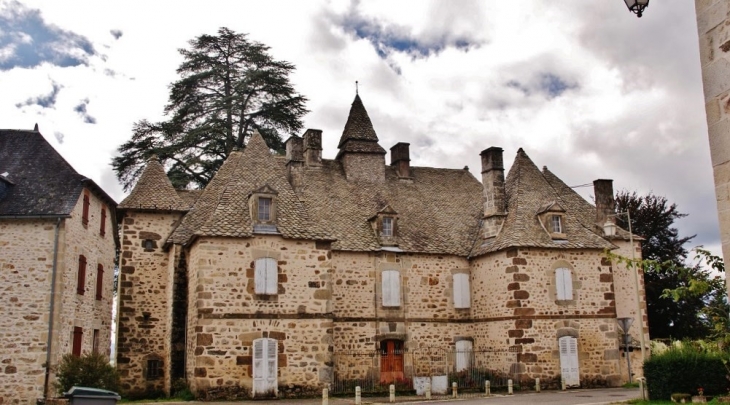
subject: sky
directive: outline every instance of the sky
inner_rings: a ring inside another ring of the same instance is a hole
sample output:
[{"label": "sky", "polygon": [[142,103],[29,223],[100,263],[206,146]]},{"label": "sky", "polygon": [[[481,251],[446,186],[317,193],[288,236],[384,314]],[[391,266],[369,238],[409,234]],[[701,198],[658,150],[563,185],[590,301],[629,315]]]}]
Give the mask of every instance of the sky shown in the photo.
[{"label": "sky", "polygon": [[[521,146],[539,167],[546,166],[570,186],[586,185],[599,178],[614,179],[614,189],[664,196],[688,216],[676,222],[681,236],[697,235],[689,247],[702,244],[718,255],[721,251],[704,108],[694,2],[686,0],[652,1],[641,19],[630,13],[622,0],[422,1],[338,0],[304,1],[127,1],[123,2],[0,0],[0,129],[32,129],[34,125],[77,171],[97,182],[119,203],[126,196],[110,165],[118,146],[130,138],[136,120],[162,120],[171,82],[177,80],[176,67],[183,61],[178,51],[200,34],[215,34],[221,26],[249,35],[249,39],[269,45],[272,57],[293,63],[297,68],[290,78],[296,90],[308,98],[304,127],[323,130],[323,158],[333,159],[355,92],[355,80],[380,142],[386,150],[398,142],[410,142],[411,165],[456,168],[466,167],[480,179],[480,151],[492,146],[502,147],[507,170]],[[592,186],[575,188],[591,202]]]}]

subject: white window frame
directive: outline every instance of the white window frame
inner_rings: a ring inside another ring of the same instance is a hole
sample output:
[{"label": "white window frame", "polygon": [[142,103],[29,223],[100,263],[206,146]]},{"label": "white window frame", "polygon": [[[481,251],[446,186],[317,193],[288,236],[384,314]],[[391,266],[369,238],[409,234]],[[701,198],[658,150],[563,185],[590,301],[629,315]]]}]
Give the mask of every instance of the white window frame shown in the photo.
[{"label": "white window frame", "polygon": [[273,205],[273,198],[269,197],[258,197],[258,220],[264,222],[272,221],[271,220],[272,217],[271,212]]},{"label": "white window frame", "polygon": [[381,272],[382,302],[383,307],[399,307],[401,304],[401,288],[400,271],[396,270],[385,270]]},{"label": "white window frame", "polygon": [[572,274],[571,270],[567,268],[562,267],[555,270],[556,294],[556,300],[572,300],[574,299],[572,278]]},{"label": "white window frame", "polygon": [[465,308],[470,308],[470,275],[467,273],[457,273],[453,275],[453,291],[454,307],[462,309]]},{"label": "white window frame", "polygon": [[550,218],[550,222],[551,232],[554,233],[563,233],[562,220],[562,216],[560,215],[551,215]]},{"label": "white window frame", "polygon": [[276,295],[278,292],[278,275],[277,266],[278,264],[276,259],[269,257],[264,257],[255,260],[254,280],[255,288],[255,294],[262,295]]},{"label": "white window frame", "polygon": [[455,343],[455,371],[458,372],[465,370],[471,367],[473,354],[473,342],[469,340],[460,340]]},{"label": "white window frame", "polygon": [[270,338],[260,338],[253,341],[253,379],[254,389],[253,396],[269,396],[273,393],[274,397],[278,395],[278,382],[277,378],[278,370],[278,340]]},{"label": "white window frame", "polygon": [[381,235],[385,237],[392,237],[394,233],[393,230],[394,219],[391,217],[386,216],[382,218],[382,233]]}]

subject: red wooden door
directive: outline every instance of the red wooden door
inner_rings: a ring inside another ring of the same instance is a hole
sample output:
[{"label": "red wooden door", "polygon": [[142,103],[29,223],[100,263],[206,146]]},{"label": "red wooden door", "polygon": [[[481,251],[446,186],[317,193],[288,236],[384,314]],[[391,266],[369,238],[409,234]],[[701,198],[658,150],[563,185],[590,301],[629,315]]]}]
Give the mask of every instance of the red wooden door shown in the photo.
[{"label": "red wooden door", "polygon": [[397,380],[402,380],[404,376],[403,342],[399,340],[385,340],[381,342],[381,383],[391,383]]}]

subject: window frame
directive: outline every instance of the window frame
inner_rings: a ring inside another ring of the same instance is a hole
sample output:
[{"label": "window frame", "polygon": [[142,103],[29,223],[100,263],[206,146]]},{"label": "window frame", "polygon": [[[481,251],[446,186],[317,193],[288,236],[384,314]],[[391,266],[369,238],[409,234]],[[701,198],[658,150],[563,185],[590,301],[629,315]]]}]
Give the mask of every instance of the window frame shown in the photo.
[{"label": "window frame", "polygon": [[392,238],[394,235],[394,225],[395,221],[392,216],[383,216],[381,226],[382,226],[381,231],[381,236],[387,238]]},{"label": "window frame", "polygon": [[464,371],[472,367],[473,361],[473,341],[468,339],[463,339],[455,342],[454,349],[454,353],[455,357],[454,362],[454,368],[456,372]]},{"label": "window frame", "polygon": [[93,329],[92,346],[92,353],[97,354],[99,354],[100,336],[100,330],[98,329]]},{"label": "window frame", "polygon": [[[272,221],[273,198],[266,196],[258,196],[257,199],[257,215],[258,221],[263,223],[267,223]],[[266,202],[265,205],[261,203]]]},{"label": "window frame", "polygon": [[85,255],[79,255],[78,261],[77,282],[77,295],[85,295],[86,270],[87,262]]},{"label": "window frame", "polygon": [[569,301],[574,300],[574,296],[572,276],[572,272],[569,268],[565,267],[560,267],[555,269],[556,297],[556,301]]},{"label": "window frame", "polygon": [[269,257],[262,257],[256,259],[254,262],[254,291],[256,295],[278,295],[278,262],[275,258]]},{"label": "window frame", "polygon": [[454,307],[457,309],[469,309],[471,304],[470,283],[470,273],[456,273],[452,275],[453,281],[453,297]]},{"label": "window frame", "polygon": [[97,301],[101,301],[103,298],[103,278],[104,270],[103,266],[100,262],[97,266],[96,283],[96,287],[95,293],[96,291],[96,295],[95,297]]},{"label": "window frame", "polygon": [[401,291],[401,280],[400,271],[396,269],[389,269],[381,271],[381,303],[383,307],[395,308],[400,307],[402,302]]},{"label": "window frame", "polygon": [[148,381],[156,380],[162,378],[164,374],[163,371],[163,363],[161,359],[156,358],[147,359],[145,366],[146,366],[145,371],[145,379]]},{"label": "window frame", "polygon": [[107,215],[106,212],[106,208],[103,204],[101,208],[100,221],[100,230],[99,232],[101,237],[105,237],[106,219]]},{"label": "window frame", "polygon": [[74,326],[72,333],[72,350],[71,354],[76,357],[80,357],[82,352],[83,340],[83,327]]},{"label": "window frame", "polygon": [[89,217],[90,199],[90,195],[88,191],[84,190],[83,194],[82,221],[82,225],[87,228],[89,221]]},{"label": "window frame", "polygon": [[[553,214],[549,215],[551,233],[558,234],[563,234],[564,232],[562,220],[562,215]],[[557,228],[556,230],[556,226],[557,224]]]}]

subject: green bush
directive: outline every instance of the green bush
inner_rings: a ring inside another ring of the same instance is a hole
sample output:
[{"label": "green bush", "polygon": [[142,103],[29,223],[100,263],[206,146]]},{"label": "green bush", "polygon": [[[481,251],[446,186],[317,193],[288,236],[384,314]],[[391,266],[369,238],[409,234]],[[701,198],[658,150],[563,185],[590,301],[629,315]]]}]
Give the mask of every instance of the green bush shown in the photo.
[{"label": "green bush", "polygon": [[728,371],[722,361],[730,359],[727,353],[723,353],[716,351],[711,351],[699,346],[687,343],[671,348],[661,353],[651,356],[644,364],[644,374],[646,378],[650,398],[664,400],[669,400],[673,393],[686,392],[696,396],[700,387],[704,389],[704,394],[712,396],[728,393]]},{"label": "green bush", "polygon": [[110,365],[108,360],[104,355],[91,353],[78,357],[74,356],[70,354],[64,355],[57,369],[56,376],[57,380],[55,384],[56,389],[59,394],[66,392],[74,386],[79,386],[104,389],[117,392],[119,388],[119,378],[116,369]]}]

